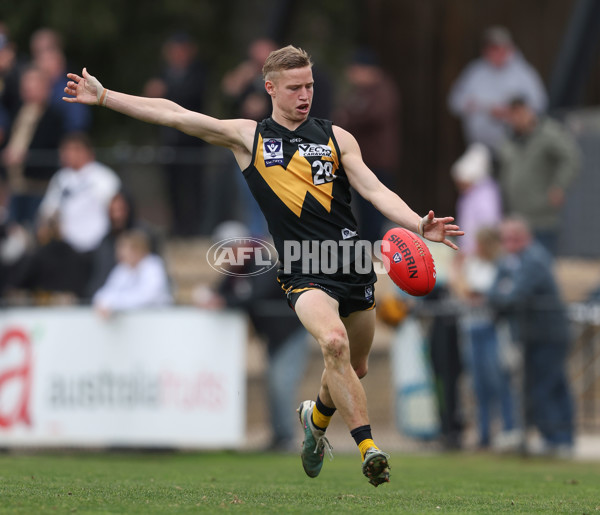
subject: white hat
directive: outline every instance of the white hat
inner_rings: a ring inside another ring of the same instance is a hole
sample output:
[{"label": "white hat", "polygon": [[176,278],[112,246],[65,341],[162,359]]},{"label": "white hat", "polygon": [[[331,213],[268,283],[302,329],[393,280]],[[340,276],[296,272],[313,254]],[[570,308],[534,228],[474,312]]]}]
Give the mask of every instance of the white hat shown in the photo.
[{"label": "white hat", "polygon": [[480,143],[472,143],[465,152],[455,163],[451,169],[451,175],[455,180],[466,183],[474,184],[489,176],[491,171],[491,157],[490,152],[486,146]]}]

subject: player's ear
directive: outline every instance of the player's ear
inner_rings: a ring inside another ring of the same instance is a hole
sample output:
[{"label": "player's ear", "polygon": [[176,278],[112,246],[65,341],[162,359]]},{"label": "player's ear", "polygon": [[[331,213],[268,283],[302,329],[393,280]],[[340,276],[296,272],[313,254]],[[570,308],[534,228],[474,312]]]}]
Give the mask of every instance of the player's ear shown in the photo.
[{"label": "player's ear", "polygon": [[274,82],[270,80],[266,80],[265,83],[265,88],[268,94],[272,97],[276,96],[275,95],[275,86]]}]

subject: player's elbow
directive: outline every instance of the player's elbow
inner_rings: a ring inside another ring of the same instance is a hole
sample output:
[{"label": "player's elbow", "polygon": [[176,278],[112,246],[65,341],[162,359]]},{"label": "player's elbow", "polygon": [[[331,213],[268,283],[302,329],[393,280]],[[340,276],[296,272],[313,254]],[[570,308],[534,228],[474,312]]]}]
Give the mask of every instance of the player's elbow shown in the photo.
[{"label": "player's elbow", "polygon": [[368,367],[367,363],[364,363],[353,367],[355,372],[359,379],[363,378],[367,375],[368,371]]}]

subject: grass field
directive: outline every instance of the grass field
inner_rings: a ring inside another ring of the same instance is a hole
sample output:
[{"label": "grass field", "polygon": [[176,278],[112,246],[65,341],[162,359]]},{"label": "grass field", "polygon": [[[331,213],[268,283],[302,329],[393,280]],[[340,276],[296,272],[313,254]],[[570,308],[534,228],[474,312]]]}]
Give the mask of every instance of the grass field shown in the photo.
[{"label": "grass field", "polygon": [[46,454],[0,455],[0,513],[187,513],[224,511],[242,513],[341,513],[345,512],[480,513],[510,512],[565,513],[594,513],[600,510],[600,464],[496,457],[487,455],[392,455],[391,483],[374,489],[361,474],[359,458],[355,455],[337,455],[333,461],[327,461],[319,478],[311,480],[305,476],[297,456],[252,453],[106,454]]}]

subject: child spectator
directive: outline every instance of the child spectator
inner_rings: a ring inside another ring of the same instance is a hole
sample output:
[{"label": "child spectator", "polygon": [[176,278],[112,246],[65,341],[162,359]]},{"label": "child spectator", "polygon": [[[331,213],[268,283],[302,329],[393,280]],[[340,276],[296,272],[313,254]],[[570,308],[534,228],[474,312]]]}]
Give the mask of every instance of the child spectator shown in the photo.
[{"label": "child spectator", "polygon": [[482,449],[492,445],[491,432],[491,421],[497,413],[501,415],[503,432],[494,443],[503,450],[515,450],[521,441],[521,434],[516,428],[516,414],[515,399],[508,368],[502,361],[501,345],[509,342],[501,342],[494,314],[484,303],[485,295],[490,291],[497,273],[495,262],[499,255],[501,246],[499,230],[492,227],[484,227],[477,232],[475,253],[466,257],[461,270],[453,282],[455,292],[468,308],[461,320],[462,330],[466,346],[465,352],[466,360],[472,379],[477,406],[479,445]]},{"label": "child spectator", "polygon": [[124,233],[118,238],[116,250],[118,263],[109,275],[107,281],[93,297],[93,304],[99,315],[103,318],[108,318],[115,312],[147,307],[162,307],[172,304],[173,300],[170,291],[169,281],[164,263],[160,257],[150,252],[150,245],[148,237],[143,231],[133,230]]},{"label": "child spectator", "polygon": [[150,239],[150,249],[152,253],[159,254],[159,244],[152,228],[137,219],[133,198],[126,190],[122,189],[111,198],[108,210],[110,228],[98,246],[91,254],[91,275],[87,290],[88,298],[91,298],[106,281],[111,271],[117,264],[116,243],[120,235],[127,231],[134,229],[139,229],[144,231]]}]

